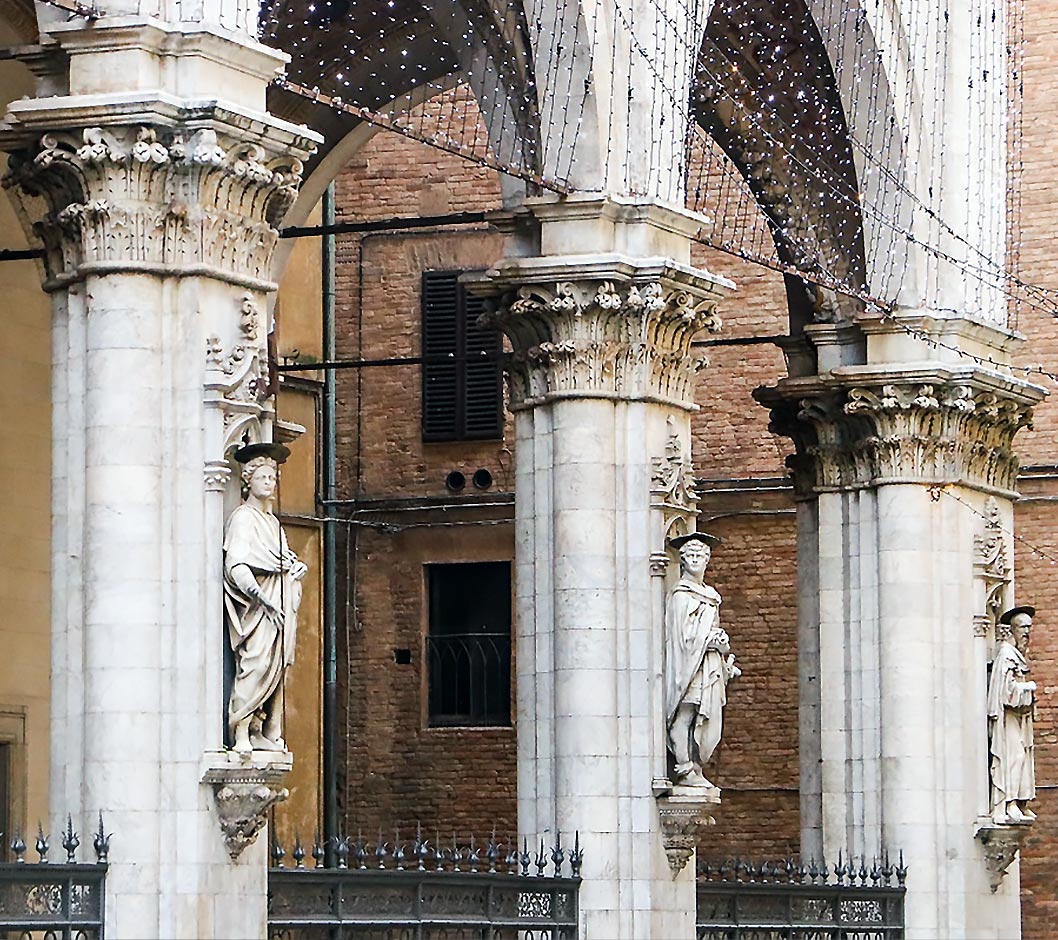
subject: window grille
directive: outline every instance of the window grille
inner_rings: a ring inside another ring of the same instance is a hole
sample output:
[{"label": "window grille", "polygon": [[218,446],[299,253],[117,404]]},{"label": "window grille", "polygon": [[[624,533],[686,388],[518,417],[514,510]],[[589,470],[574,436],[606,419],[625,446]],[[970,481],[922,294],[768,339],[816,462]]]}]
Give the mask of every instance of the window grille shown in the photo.
[{"label": "window grille", "polygon": [[430,726],[508,726],[510,721],[511,669],[511,595],[510,564],[506,562],[435,564],[426,566],[429,624],[426,646],[429,722]]},{"label": "window grille", "polygon": [[[503,431],[502,367],[500,359],[502,347],[501,335],[494,328],[479,326],[477,321],[484,309],[483,299],[468,294],[459,281],[460,271],[425,271],[422,280],[422,343],[425,362],[422,369],[422,438],[428,442],[501,439]],[[451,361],[437,361],[437,357],[445,357]]]}]

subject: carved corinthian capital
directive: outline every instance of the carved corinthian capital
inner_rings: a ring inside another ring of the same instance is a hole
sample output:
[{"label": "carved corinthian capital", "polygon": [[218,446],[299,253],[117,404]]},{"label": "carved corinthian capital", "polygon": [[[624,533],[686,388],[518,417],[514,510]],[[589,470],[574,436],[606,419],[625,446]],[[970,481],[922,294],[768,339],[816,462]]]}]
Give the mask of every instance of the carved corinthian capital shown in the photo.
[{"label": "carved corinthian capital", "polygon": [[87,271],[139,270],[163,273],[192,270],[255,287],[267,283],[278,234],[276,226],[297,193],[302,171],[301,159],[312,148],[309,141],[294,140],[274,149],[260,139],[244,137],[234,130],[203,127],[192,130],[161,126],[118,126],[51,132],[13,151],[3,183],[19,196],[25,222],[44,243],[49,278],[58,283]]},{"label": "carved corinthian capital", "polygon": [[798,452],[788,460],[798,489],[804,495],[821,490],[853,489],[884,483],[917,482],[932,484],[957,483],[1007,495],[1014,492],[1018,468],[1012,441],[1019,430],[1031,424],[1032,406],[1043,396],[1040,388],[1008,379],[1000,383],[974,371],[964,374],[904,375],[894,372],[887,376],[878,375],[789,381],[776,388],[759,388],[754,396],[773,411],[771,429],[794,440]]},{"label": "carved corinthian capital", "polygon": [[516,274],[491,275],[493,289],[498,285],[504,291],[491,302],[484,319],[496,324],[509,338],[514,350],[507,363],[513,410],[560,398],[589,397],[652,400],[692,409],[694,376],[707,364],[705,359],[692,353],[691,342],[698,333],[719,331],[721,324],[713,305],[719,294],[713,282],[688,270],[658,266],[651,268],[633,266],[581,269],[550,265],[549,276],[525,276],[519,285]]}]

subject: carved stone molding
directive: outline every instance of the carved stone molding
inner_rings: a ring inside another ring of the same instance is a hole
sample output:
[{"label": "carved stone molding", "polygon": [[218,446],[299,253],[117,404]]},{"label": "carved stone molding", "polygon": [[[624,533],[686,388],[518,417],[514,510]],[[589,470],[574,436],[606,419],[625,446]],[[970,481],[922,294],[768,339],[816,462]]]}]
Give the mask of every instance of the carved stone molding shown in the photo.
[{"label": "carved stone molding", "polygon": [[998,889],[1009,867],[1027,836],[1031,827],[1031,822],[998,825],[990,821],[978,826],[975,835],[982,845],[985,864],[988,871],[991,889],[993,893]]},{"label": "carved stone molding", "polygon": [[[676,430],[674,417],[670,415],[667,421],[667,437],[664,456],[652,459],[651,488],[651,508],[660,511],[663,523],[662,556],[667,539],[693,531],[697,513],[698,497],[690,454],[685,453],[682,439]],[[664,566],[660,573],[664,573]]]},{"label": "carved stone molding", "polygon": [[682,871],[695,852],[700,831],[716,822],[711,812],[720,802],[720,790],[714,787],[675,787],[668,794],[657,798],[663,841],[668,862],[674,878]]},{"label": "carved stone molding", "polygon": [[482,320],[496,324],[510,339],[514,350],[507,363],[512,408],[519,409],[562,397],[594,397],[655,400],[688,408],[693,407],[694,378],[707,362],[691,353],[691,340],[702,331],[717,332],[722,325],[714,310],[715,291],[654,273],[597,272],[565,280],[532,283],[506,290],[492,301]]},{"label": "carved stone molding", "polygon": [[981,623],[981,636],[987,636],[993,633],[1000,616],[1007,607],[1006,598],[1012,578],[1012,570],[1003,529],[999,504],[995,497],[991,496],[985,501],[984,513],[986,520],[983,533],[975,537],[975,550],[974,565],[976,577],[981,580],[983,587],[983,609],[978,612]]},{"label": "carved stone molding", "polygon": [[267,812],[274,805],[287,799],[289,792],[281,783],[291,769],[292,759],[289,753],[257,751],[248,760],[240,760],[229,753],[217,754],[217,762],[203,773],[203,782],[212,785],[219,825],[230,857],[235,861],[245,848],[254,842],[267,821]]},{"label": "carved stone molding", "polygon": [[206,491],[223,492],[226,488],[232,476],[232,467],[225,461],[208,461],[204,468],[204,480]]},{"label": "carved stone molding", "polygon": [[85,266],[100,269],[204,268],[255,284],[269,282],[272,255],[278,238],[277,224],[296,196],[303,168],[298,156],[267,150],[263,143],[206,127],[191,131],[159,126],[95,127],[44,134],[34,147],[13,151],[3,183],[21,197],[24,218],[44,244],[50,277],[72,277]]},{"label": "carved stone molding", "polygon": [[916,482],[934,484],[959,483],[1006,495],[1013,494],[1018,468],[1012,441],[1019,430],[1031,424],[1032,406],[1040,397],[1033,386],[1004,391],[979,384],[971,376],[956,380],[939,376],[930,381],[896,375],[890,381],[866,383],[820,383],[814,388],[793,382],[787,387],[757,389],[754,397],[772,410],[771,430],[794,439],[798,454],[787,460],[800,496],[823,490],[855,489],[883,483]]}]

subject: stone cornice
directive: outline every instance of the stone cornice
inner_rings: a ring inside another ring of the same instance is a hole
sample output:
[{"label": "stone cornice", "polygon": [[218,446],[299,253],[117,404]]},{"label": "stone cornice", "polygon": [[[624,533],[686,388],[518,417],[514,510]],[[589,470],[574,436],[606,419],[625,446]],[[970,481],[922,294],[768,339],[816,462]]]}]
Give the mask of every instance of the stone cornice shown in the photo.
[{"label": "stone cornice", "polygon": [[147,270],[178,275],[192,269],[257,287],[269,284],[272,256],[278,237],[276,226],[296,196],[302,171],[298,150],[263,142],[260,132],[246,135],[208,126],[177,128],[161,125],[94,127],[43,134],[34,145],[13,152],[3,185],[18,191],[26,223],[44,244],[50,281],[61,285],[89,271]]},{"label": "stone cornice", "polygon": [[798,452],[788,460],[798,493],[803,496],[824,491],[856,489],[888,483],[960,484],[1007,496],[1014,495],[1018,465],[1012,442],[1018,431],[1031,423],[1032,406],[1042,398],[1043,390],[1004,375],[976,369],[882,369],[878,367],[858,367],[836,370],[828,376],[782,382],[778,387],[757,389],[754,397],[772,410],[772,431],[793,438]]},{"label": "stone cornice", "polygon": [[555,259],[536,259],[517,268],[491,272],[473,288],[480,292],[503,291],[491,300],[486,317],[508,336],[514,349],[507,362],[512,409],[530,407],[555,399],[588,397],[655,401],[693,410],[694,376],[706,363],[691,354],[691,341],[701,330],[716,332],[721,327],[712,302],[720,295],[716,280],[691,269],[658,261],[638,263],[625,259],[582,259],[575,264]]}]

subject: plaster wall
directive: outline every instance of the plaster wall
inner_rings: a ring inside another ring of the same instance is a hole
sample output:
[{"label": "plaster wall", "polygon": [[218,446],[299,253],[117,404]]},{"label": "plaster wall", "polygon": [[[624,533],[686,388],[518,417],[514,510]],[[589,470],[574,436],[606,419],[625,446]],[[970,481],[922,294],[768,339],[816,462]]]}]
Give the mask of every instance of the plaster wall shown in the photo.
[{"label": "plaster wall", "polygon": [[[4,297],[0,319],[0,413],[4,414],[5,432],[0,440],[0,492],[5,493],[4,510],[0,518],[0,741],[14,744],[12,823],[26,832],[48,818],[50,658],[50,614],[51,416],[50,393],[51,370],[50,303],[40,288],[40,270],[33,260],[0,263],[0,296]],[[30,75],[24,66],[0,61],[0,105],[31,91]],[[0,197],[0,247],[16,250],[29,247],[7,193]],[[0,24],[0,46],[21,40],[5,24]],[[6,166],[6,157],[0,156],[0,173]]]}]

